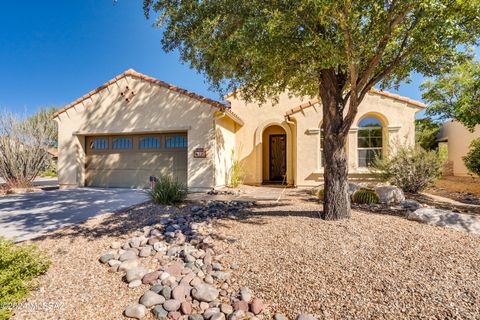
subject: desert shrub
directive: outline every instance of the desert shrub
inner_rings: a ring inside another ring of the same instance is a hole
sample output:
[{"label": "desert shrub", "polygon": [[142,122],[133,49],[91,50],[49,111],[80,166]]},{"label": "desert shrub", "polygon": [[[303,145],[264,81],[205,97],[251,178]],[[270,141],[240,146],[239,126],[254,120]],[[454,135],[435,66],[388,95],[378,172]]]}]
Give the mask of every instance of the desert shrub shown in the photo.
[{"label": "desert shrub", "polygon": [[6,182],[9,187],[29,187],[37,175],[48,165],[50,158],[48,152],[48,148],[56,144],[57,138],[57,132],[56,123],[50,118],[55,110],[51,109],[44,109],[29,117],[25,117],[17,114],[6,112],[0,112],[0,175]]},{"label": "desert shrub", "polygon": [[161,175],[161,176],[157,178],[157,181],[153,189],[149,191],[150,198],[154,203],[159,204],[175,204],[183,202],[187,196],[187,187],[182,183],[176,180],[169,176],[165,176]]},{"label": "desert shrub", "polygon": [[316,194],[316,195],[319,199],[319,200],[323,202],[324,201],[324,197],[325,193],[323,188],[319,188]]},{"label": "desert shrub", "polygon": [[50,264],[49,260],[44,253],[39,251],[34,245],[17,245],[0,237],[0,320],[9,319],[12,309],[8,306],[13,306],[21,301],[35,285],[34,278],[46,272]]},{"label": "desert shrub", "polygon": [[356,191],[355,191],[352,196],[352,200],[354,203],[361,204],[368,204],[379,203],[379,197],[377,193],[373,190],[364,189],[360,189]]},{"label": "desert shrub", "polygon": [[480,176],[480,139],[476,139],[471,142],[470,146],[469,151],[465,157],[463,157],[464,164],[471,173]]},{"label": "desert shrub", "polygon": [[232,164],[230,170],[230,179],[229,183],[230,187],[235,188],[239,187],[243,182],[243,176],[244,174],[243,169],[243,165],[241,161],[242,160],[236,159],[234,150],[232,150]]},{"label": "desert shrub", "polygon": [[434,183],[437,178],[441,175],[442,169],[442,164],[436,151],[428,151],[418,147],[401,147],[397,148],[396,153],[375,161],[371,169],[379,178],[401,188],[405,192],[417,193],[425,189]]}]

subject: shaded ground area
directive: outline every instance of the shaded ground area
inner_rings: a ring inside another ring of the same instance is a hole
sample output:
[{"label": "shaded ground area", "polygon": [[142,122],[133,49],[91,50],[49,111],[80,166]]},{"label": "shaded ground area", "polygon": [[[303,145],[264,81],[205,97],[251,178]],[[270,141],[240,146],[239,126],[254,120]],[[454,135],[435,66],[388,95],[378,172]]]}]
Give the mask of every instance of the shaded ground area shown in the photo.
[{"label": "shaded ground area", "polygon": [[147,201],[147,194],[142,190],[120,189],[105,189],[77,188],[79,189],[55,190],[0,197],[0,236],[14,239],[21,241],[34,238],[51,231],[70,224],[80,222],[98,214],[117,210]]},{"label": "shaded ground area", "polygon": [[13,190],[5,184],[5,180],[0,177],[0,197],[5,196],[12,194],[28,193],[35,192],[39,192],[43,190],[50,190],[58,188],[58,177],[37,177],[33,182],[31,188],[22,188]]},{"label": "shaded ground area", "polygon": [[434,187],[430,188],[426,192],[437,195],[453,199],[460,202],[468,204],[473,204],[480,205],[480,178],[476,177],[455,177],[445,177],[437,181]]},{"label": "shaded ground area", "polygon": [[[321,206],[304,192],[292,189],[286,191],[280,201],[270,200],[260,201],[257,207],[235,219],[224,219],[217,222],[213,236],[217,246],[224,249],[226,263],[239,263],[240,267],[233,276],[243,285],[247,285],[268,303],[269,314],[280,311],[292,318],[301,312],[315,313],[320,319],[369,318],[400,319],[405,318],[477,318],[480,313],[480,237],[448,229],[412,222],[400,217],[354,211],[351,220],[328,222],[317,218]],[[163,214],[174,214],[187,208],[142,205],[126,212],[100,215],[84,223],[70,226],[35,242],[52,256],[53,265],[46,275],[40,278],[43,287],[33,293],[28,303],[60,303],[61,307],[47,310],[20,310],[13,319],[118,319],[126,305],[136,301],[146,287],[128,289],[118,276],[109,272],[96,259],[108,249],[111,242],[130,237],[144,226],[157,223]],[[224,237],[237,238],[237,242],[220,241]]]},{"label": "shaded ground area", "polygon": [[242,261],[239,280],[270,302],[271,310],[280,311],[292,317],[299,313],[308,312],[326,319],[338,319],[353,318],[357,319],[378,318],[398,319],[411,318],[452,318],[475,319],[480,313],[480,249],[480,237],[452,230],[412,222],[399,217],[367,213],[354,212],[351,221],[328,222],[317,219],[318,205],[305,201],[286,201],[280,204],[264,203],[245,219],[237,221],[227,221],[219,231],[242,240],[241,244],[232,248],[228,256],[229,261]]}]

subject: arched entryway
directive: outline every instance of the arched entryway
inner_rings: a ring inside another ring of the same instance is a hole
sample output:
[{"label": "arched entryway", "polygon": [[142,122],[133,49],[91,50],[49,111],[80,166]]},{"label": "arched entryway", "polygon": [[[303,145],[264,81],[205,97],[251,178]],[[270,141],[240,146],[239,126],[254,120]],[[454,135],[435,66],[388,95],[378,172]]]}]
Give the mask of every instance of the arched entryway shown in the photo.
[{"label": "arched entryway", "polygon": [[256,176],[255,179],[258,184],[273,182],[278,182],[290,185],[294,185],[293,158],[293,139],[291,126],[282,119],[269,119],[258,126],[255,133]]},{"label": "arched entryway", "polygon": [[263,145],[262,146],[263,159],[262,164],[262,179],[264,183],[287,183],[286,176],[287,178],[287,133],[280,125],[271,125],[264,129],[262,136]]}]

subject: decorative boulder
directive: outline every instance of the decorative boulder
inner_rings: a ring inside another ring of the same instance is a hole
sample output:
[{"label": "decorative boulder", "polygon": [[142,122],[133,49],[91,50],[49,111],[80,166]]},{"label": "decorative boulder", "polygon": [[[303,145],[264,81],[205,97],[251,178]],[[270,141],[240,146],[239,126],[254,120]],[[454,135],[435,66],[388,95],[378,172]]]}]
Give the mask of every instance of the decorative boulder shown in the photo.
[{"label": "decorative boulder", "polygon": [[401,201],[405,200],[405,197],[403,192],[400,188],[393,186],[383,186],[375,188],[380,200],[380,203],[387,204],[387,205],[400,203]]},{"label": "decorative boulder", "polygon": [[141,304],[131,304],[125,309],[124,314],[125,316],[129,318],[140,319],[144,318],[146,315],[146,311],[147,311],[145,306]]},{"label": "decorative boulder", "polygon": [[404,201],[400,201],[400,205],[403,209],[410,210],[416,210],[420,208],[421,208],[421,204],[418,202],[414,200],[402,200]]},{"label": "decorative boulder", "polygon": [[209,284],[203,283],[198,285],[195,288],[192,292],[193,297],[199,301],[210,302],[216,299],[219,295],[219,290]]}]

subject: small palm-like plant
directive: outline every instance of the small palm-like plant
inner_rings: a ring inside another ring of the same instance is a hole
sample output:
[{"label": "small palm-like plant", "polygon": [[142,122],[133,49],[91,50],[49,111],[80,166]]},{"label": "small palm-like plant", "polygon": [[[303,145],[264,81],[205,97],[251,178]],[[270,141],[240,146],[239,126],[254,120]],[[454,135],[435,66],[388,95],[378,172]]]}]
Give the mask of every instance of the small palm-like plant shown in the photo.
[{"label": "small palm-like plant", "polygon": [[319,200],[323,202],[324,200],[324,189],[322,188],[320,188],[317,192],[316,194]]},{"label": "small palm-like plant", "polygon": [[354,203],[361,204],[366,204],[379,203],[379,197],[377,193],[375,191],[366,189],[358,189],[352,196],[352,200]]},{"label": "small palm-like plant", "polygon": [[235,188],[239,187],[243,182],[243,176],[244,174],[243,165],[241,161],[242,160],[236,159],[234,150],[231,151],[232,164],[230,170],[230,179],[229,183],[230,187]]},{"label": "small palm-like plant", "polygon": [[157,181],[153,189],[149,191],[150,198],[154,203],[167,205],[181,203],[186,199],[187,195],[187,187],[182,183],[175,180],[169,176],[165,176],[161,175],[161,176],[157,178]]}]

